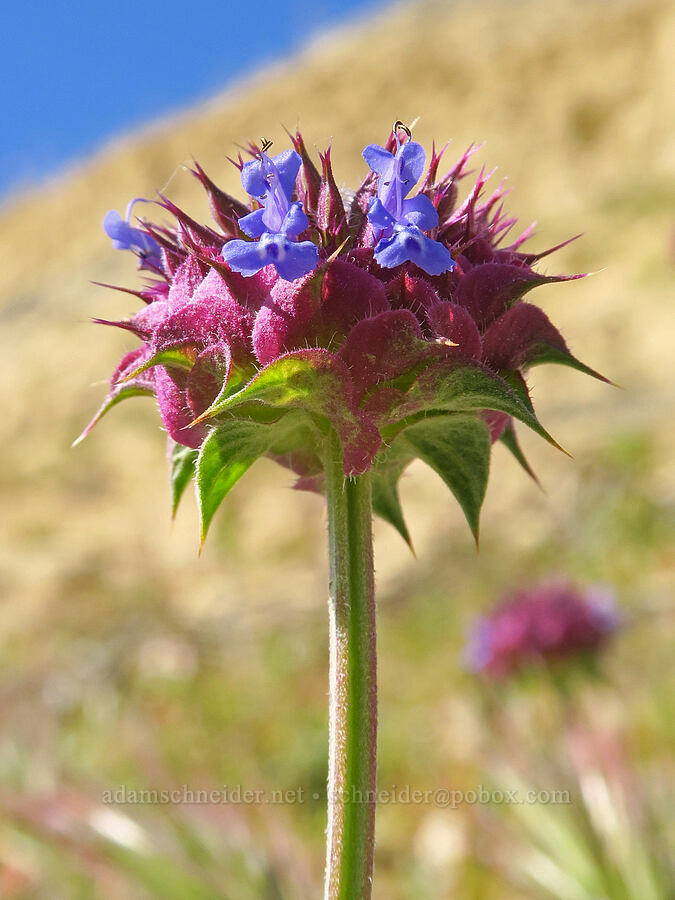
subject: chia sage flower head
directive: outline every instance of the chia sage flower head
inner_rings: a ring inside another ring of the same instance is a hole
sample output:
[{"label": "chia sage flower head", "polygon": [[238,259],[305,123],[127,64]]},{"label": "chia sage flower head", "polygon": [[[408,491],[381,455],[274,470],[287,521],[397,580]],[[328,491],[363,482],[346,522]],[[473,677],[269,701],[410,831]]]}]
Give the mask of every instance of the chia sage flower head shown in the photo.
[{"label": "chia sage flower head", "polygon": [[195,476],[204,536],[219,503],[251,464],[265,454],[297,473],[297,487],[322,491],[327,432],[334,430],[339,437],[346,477],[372,471],[374,510],[409,540],[397,493],[397,481],[408,464],[418,456],[436,470],[460,502],[475,536],[487,482],[491,444],[500,439],[527,470],[512,424],[516,419],[555,444],[536,418],[525,381],[530,367],[557,362],[600,377],[576,359],[545,314],[523,298],[536,286],[582,276],[544,275],[534,267],[544,255],[520,250],[530,230],[508,243],[505,237],[515,222],[503,213],[501,187],[485,196],[486,174],[482,171],[461,203],[458,192],[476,148],[472,146],[445,175],[437,176],[443,152],[433,150],[427,166],[425,150],[399,122],[383,147],[371,143],[362,153],[371,171],[353,195],[337,188],[328,149],[316,167],[299,133],[291,137],[293,146],[270,158],[268,142],[250,148],[250,161],[238,160],[246,204],[220,190],[197,163],[193,172],[206,191],[216,226],[199,223],[161,195],[157,203],[173,219],[169,226],[144,220],[135,227],[114,212],[105,217],[105,229],[116,247],[131,249],[154,277],[132,292],[145,304],[127,320],[103,323],[125,328],[140,340],[115,369],[108,398],[82,436],[116,403],[132,395],[154,395],[170,440],[174,509],[187,483]]},{"label": "chia sage flower head", "polygon": [[595,587],[582,590],[567,581],[549,581],[516,592],[508,596],[486,617],[479,621],[472,634],[466,649],[466,659],[470,668],[492,679],[500,679],[530,667],[545,664],[560,664],[591,657],[602,647],[619,625],[613,594],[605,587]]}]

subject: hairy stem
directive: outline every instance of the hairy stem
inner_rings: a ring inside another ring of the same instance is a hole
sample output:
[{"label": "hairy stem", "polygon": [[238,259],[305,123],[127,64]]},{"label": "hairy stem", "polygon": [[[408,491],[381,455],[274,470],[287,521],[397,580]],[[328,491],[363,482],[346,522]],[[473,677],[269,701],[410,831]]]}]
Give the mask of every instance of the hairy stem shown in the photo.
[{"label": "hairy stem", "polygon": [[329,611],[330,627],[330,679],[328,811],[325,900],[368,900],[371,896],[373,864],[376,779],[377,689],[376,680],[376,629],[372,537],[371,485],[369,473],[347,480],[342,473],[342,451],[336,434],[330,434],[326,463],[326,481],[329,533],[330,571]]}]

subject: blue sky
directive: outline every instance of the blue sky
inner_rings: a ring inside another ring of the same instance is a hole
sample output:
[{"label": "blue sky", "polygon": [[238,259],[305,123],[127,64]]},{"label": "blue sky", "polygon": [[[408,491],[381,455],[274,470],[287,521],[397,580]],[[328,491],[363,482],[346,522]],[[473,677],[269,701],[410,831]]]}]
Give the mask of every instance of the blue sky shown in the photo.
[{"label": "blue sky", "polygon": [[1,16],[0,101],[4,126],[0,130],[0,198],[91,153],[113,136],[205,98],[254,69],[259,63],[275,60],[302,46],[314,34],[381,5],[381,0],[319,0],[191,2],[187,0],[116,0],[110,3],[99,0],[35,0],[31,3],[7,3]]}]

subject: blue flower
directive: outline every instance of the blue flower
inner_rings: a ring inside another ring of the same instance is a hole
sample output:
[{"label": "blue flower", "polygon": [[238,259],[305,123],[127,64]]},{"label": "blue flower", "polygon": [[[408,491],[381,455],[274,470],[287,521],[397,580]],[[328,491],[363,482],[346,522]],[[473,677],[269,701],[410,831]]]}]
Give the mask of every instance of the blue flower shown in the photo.
[{"label": "blue flower", "polygon": [[116,210],[110,210],[103,219],[103,227],[105,232],[112,240],[114,249],[131,250],[136,253],[140,260],[140,268],[158,269],[162,266],[161,247],[153,237],[141,229],[130,225],[130,221],[133,207],[138,202],[147,202],[142,198],[134,198],[127,207],[125,219],[124,220]]},{"label": "blue flower", "polygon": [[421,145],[411,140],[401,143],[396,135],[397,148],[394,155],[381,146],[370,144],[363,152],[363,157],[371,169],[378,177],[377,197],[372,199],[368,214],[376,242],[374,257],[379,265],[386,268],[392,268],[409,260],[432,276],[454,269],[454,262],[448,250],[443,244],[428,237],[423,233],[438,226],[438,214],[430,199],[422,193],[410,198],[406,197],[421,177],[426,161],[426,154]]},{"label": "blue flower", "polygon": [[416,224],[394,224],[391,236],[381,238],[375,248],[375,258],[379,265],[385,268],[393,268],[407,261],[411,261],[430,275],[439,275],[455,266],[447,248],[439,242],[428,238]]},{"label": "blue flower", "polygon": [[302,161],[300,155],[293,150],[288,150],[270,159],[264,149],[258,158],[243,166],[241,179],[244,189],[262,204],[260,208],[240,218],[238,227],[254,241],[232,240],[225,244],[222,251],[223,259],[232,269],[248,278],[269,264],[274,265],[280,277],[288,281],[293,281],[311,272],[318,264],[318,248],[310,241],[299,242],[295,240],[308,226],[308,220],[300,202],[291,202],[296,178]]}]

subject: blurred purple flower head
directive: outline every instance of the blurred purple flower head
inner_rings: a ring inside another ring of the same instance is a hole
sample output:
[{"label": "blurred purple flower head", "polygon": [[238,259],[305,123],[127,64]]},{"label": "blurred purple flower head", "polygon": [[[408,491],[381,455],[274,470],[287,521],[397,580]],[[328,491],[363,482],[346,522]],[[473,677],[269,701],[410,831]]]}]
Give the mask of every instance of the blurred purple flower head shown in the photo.
[{"label": "blurred purple flower head", "polygon": [[505,598],[491,613],[476,624],[465,649],[465,658],[469,668],[493,679],[505,678],[530,666],[570,661],[597,652],[620,625],[613,592],[604,585],[581,589],[564,580],[544,582],[515,592]]},{"label": "blurred purple flower head", "polygon": [[531,229],[507,243],[506,236],[516,221],[503,213],[503,187],[484,197],[487,176],[482,170],[461,202],[458,194],[476,146],[469,148],[444,176],[438,174],[443,151],[432,150],[430,160],[404,127],[408,141],[393,132],[383,146],[369,145],[363,154],[371,169],[353,195],[345,196],[334,181],[329,147],[316,166],[299,133],[291,136],[293,147],[270,158],[267,144],[249,147],[250,160],[237,160],[248,205],[224,192],[196,162],[192,172],[205,190],[215,224],[199,223],[162,194],[156,204],[172,217],[170,226],[142,220],[136,228],[118,214],[111,211],[103,224],[115,246],[135,251],[155,277],[134,289],[121,289],[143,301],[142,308],[126,319],[97,321],[127,330],[141,342],[115,369],[107,399],[82,436],[112,407],[129,396],[154,395],[171,444],[174,475],[181,489],[196,475],[205,529],[222,497],[256,458],[264,454],[297,473],[296,487],[322,491],[327,430],[336,432],[342,448],[344,474],[353,477],[372,470],[374,509],[409,540],[398,497],[397,480],[413,459],[421,458],[438,472],[460,503],[475,536],[487,482],[491,444],[499,439],[529,472],[515,435],[514,418],[555,444],[536,418],[526,384],[527,370],[541,363],[559,363],[601,378],[571,354],[563,338],[541,309],[523,299],[535,287],[582,276],[544,275],[534,268],[544,254],[521,251]]},{"label": "blurred purple flower head", "polygon": [[124,220],[116,210],[110,210],[104,218],[103,223],[104,232],[112,239],[114,249],[130,250],[136,253],[140,261],[139,267],[154,270],[159,270],[162,261],[161,256],[161,248],[155,239],[145,231],[130,224],[131,217],[134,205],[138,202],[148,202],[141,198],[133,198],[128,205]]}]

